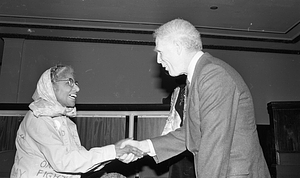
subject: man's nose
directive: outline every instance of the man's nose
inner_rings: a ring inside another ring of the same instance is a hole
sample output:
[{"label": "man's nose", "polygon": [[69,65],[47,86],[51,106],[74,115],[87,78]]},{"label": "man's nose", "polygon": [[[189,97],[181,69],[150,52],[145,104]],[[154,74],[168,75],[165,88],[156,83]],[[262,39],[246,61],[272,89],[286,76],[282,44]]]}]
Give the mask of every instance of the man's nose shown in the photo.
[{"label": "man's nose", "polygon": [[161,63],[161,57],[159,53],[157,55],[157,63]]}]

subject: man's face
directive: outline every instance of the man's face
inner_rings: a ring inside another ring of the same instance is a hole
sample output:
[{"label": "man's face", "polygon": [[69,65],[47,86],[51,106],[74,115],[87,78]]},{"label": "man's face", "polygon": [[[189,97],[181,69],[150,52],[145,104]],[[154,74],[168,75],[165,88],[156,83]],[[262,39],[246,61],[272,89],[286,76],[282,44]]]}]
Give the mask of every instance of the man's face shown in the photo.
[{"label": "man's face", "polygon": [[169,74],[171,76],[177,76],[182,74],[182,66],[180,58],[180,54],[178,51],[178,46],[175,44],[166,40],[157,39],[156,41],[156,45],[155,50],[157,53],[157,63],[161,64]]}]

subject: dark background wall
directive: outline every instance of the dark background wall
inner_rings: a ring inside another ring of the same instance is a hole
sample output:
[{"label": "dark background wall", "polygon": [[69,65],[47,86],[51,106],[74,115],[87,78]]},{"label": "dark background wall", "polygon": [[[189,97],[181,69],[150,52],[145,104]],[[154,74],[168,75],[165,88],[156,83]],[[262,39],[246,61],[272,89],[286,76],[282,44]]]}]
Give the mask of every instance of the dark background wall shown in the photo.
[{"label": "dark background wall", "polygon": [[[4,38],[4,46],[0,78],[0,91],[1,95],[0,100],[1,103],[30,103],[37,81],[43,71],[58,63],[62,63],[71,65],[75,68],[76,74],[76,78],[80,83],[81,90],[78,97],[78,104],[142,104],[149,103],[158,104],[162,103],[162,99],[168,96],[176,84],[174,79],[167,76],[158,64],[156,64],[156,55],[153,51],[154,43],[132,43],[122,44],[121,40],[116,43],[96,42],[92,41],[88,42],[72,41],[46,40],[40,40],[16,38]],[[300,99],[300,80],[298,76],[300,76],[300,60],[298,54],[289,54],[284,51],[281,53],[270,51],[246,51],[250,48],[222,49],[212,49],[212,46],[208,45],[204,51],[222,59],[231,65],[243,76],[253,95],[257,120],[257,124],[269,124],[269,117],[267,111],[267,103],[271,101],[295,101]],[[203,38],[204,42],[210,40]]]},{"label": "dark background wall", "polygon": [[[1,78],[2,82],[8,84],[1,87],[1,91],[6,94],[1,97],[1,102],[8,102],[27,103],[31,102],[31,97],[35,89],[37,81],[42,73],[47,69],[56,64],[61,63],[73,66],[76,73],[76,78],[80,83],[80,92],[78,99],[78,104],[140,104],[151,103],[158,104],[162,102],[162,98],[167,97],[168,95],[176,85],[171,78],[166,75],[159,65],[156,64],[156,56],[153,50],[153,46],[145,45],[119,44],[91,43],[56,41],[24,40],[15,40],[5,39],[6,44],[12,43],[11,48],[5,48],[5,52],[3,60],[3,74]],[[21,54],[17,59],[9,55],[12,53]],[[12,66],[14,66],[16,71],[13,71]]]},{"label": "dark background wall", "polygon": [[3,53],[0,63],[0,103],[30,103],[38,79],[42,72],[55,64],[60,63],[71,65],[75,68],[76,78],[80,83],[81,90],[78,96],[78,104],[161,104],[163,99],[169,95],[177,84],[175,79],[168,77],[160,66],[156,64],[156,55],[153,51],[154,43],[152,36],[153,30],[163,23],[175,18],[183,18],[192,22],[201,33],[205,51],[229,63],[243,76],[253,95],[257,121],[258,124],[269,124],[269,117],[267,111],[267,103],[274,101],[298,101],[300,97],[300,72],[299,67],[300,63],[299,20],[298,0],[293,0],[288,3],[277,0],[263,3],[218,0],[214,1],[192,1],[188,4],[185,0],[167,1],[138,1],[134,0],[122,1],[117,0],[89,1],[73,1],[67,0],[45,1],[32,0],[24,1],[14,1],[4,0],[0,8],[0,54]]}]

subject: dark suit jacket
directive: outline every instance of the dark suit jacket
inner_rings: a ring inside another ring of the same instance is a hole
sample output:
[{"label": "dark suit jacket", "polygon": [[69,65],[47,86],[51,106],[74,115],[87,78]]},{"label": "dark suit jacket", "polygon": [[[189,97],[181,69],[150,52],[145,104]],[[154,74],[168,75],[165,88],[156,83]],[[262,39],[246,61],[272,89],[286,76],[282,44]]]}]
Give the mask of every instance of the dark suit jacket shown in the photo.
[{"label": "dark suit jacket", "polygon": [[154,158],[156,162],[161,162],[180,153],[186,149],[192,152],[194,155],[196,174],[198,178],[246,177],[253,178],[266,178],[270,177],[268,169],[258,138],[256,127],[252,97],[249,90],[241,76],[234,69],[224,62],[216,58],[205,52],[197,62],[189,90],[186,108],[184,126],[166,135],[151,139],[156,153]]}]

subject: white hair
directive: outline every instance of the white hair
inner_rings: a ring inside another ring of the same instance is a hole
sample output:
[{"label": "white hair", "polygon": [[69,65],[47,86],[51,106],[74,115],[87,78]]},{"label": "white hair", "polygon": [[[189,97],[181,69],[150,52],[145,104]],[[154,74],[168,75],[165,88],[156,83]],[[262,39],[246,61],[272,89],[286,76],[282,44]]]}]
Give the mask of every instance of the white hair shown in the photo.
[{"label": "white hair", "polygon": [[185,48],[189,50],[193,50],[197,51],[202,50],[202,40],[201,42],[200,32],[189,22],[185,20],[181,19],[175,19],[173,20],[168,22],[164,24],[157,29],[155,31],[153,35],[156,40],[170,39],[171,40],[178,40]]}]

